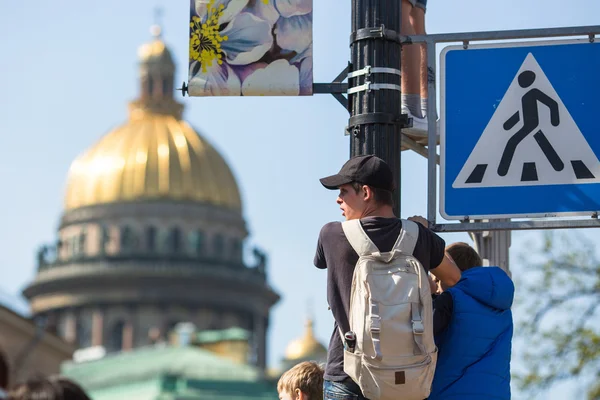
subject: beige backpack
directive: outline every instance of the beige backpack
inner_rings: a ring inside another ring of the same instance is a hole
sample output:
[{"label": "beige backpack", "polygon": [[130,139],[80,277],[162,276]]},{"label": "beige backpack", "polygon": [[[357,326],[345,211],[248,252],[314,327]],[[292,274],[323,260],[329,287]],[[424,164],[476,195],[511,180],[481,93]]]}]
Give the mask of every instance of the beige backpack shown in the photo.
[{"label": "beige backpack", "polygon": [[417,241],[419,230],[415,222],[403,220],[400,235],[389,253],[381,253],[367,235],[358,219],[343,222],[342,226],[347,239],[359,256],[353,276],[349,316],[350,330],[355,333],[356,343],[353,351],[346,343],[344,333],[340,331],[344,347],[344,370],[360,387],[365,397],[371,400],[423,400],[429,396],[437,358],[437,351],[433,336],[432,300],[427,275],[419,261],[412,255]]}]

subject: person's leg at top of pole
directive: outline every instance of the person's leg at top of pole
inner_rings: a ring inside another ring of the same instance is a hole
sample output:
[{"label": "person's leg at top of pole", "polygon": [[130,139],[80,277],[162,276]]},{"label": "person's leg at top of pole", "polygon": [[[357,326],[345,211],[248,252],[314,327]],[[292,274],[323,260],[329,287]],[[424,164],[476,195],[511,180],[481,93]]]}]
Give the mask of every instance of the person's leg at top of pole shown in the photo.
[{"label": "person's leg at top of pole", "polygon": [[[427,75],[426,46],[422,44],[414,44],[412,45],[403,45],[401,63],[402,75],[401,79],[402,93],[402,112],[408,114],[413,120],[413,127],[404,129],[403,132],[415,139],[422,139],[427,137],[427,121],[426,117],[427,101]],[[420,35],[425,34],[425,13],[427,0],[402,0],[401,35]]]},{"label": "person's leg at top of pole", "polygon": [[[428,89],[428,78],[427,55],[427,48],[426,44],[420,44],[420,86],[421,108],[422,117],[427,118]],[[426,35],[425,20],[425,15],[427,3],[427,0],[417,0],[415,5],[412,9],[410,16],[411,22],[416,35]]]}]

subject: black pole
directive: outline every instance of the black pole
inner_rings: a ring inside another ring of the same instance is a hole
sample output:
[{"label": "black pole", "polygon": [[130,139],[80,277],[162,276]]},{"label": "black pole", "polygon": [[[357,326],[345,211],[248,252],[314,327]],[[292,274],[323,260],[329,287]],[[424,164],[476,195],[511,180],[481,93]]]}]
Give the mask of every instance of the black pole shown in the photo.
[{"label": "black pole", "polygon": [[400,39],[401,11],[401,0],[352,0],[351,66],[350,72],[363,70],[367,66],[374,68],[390,68],[398,71],[375,72],[350,78],[348,85],[350,90],[369,82],[373,85],[380,84],[391,84],[396,86],[349,93],[350,118],[348,127],[350,136],[350,156],[369,154],[374,154],[387,162],[394,172],[396,184],[396,203],[394,209],[396,215],[400,218],[400,207],[401,143],[400,130],[405,120],[401,115],[400,74],[399,76],[401,51]]}]

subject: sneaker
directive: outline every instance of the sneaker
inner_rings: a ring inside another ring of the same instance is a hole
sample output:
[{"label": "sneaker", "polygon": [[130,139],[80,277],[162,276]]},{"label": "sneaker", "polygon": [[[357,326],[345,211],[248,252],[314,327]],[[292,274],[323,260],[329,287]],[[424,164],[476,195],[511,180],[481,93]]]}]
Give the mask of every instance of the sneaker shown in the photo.
[{"label": "sneaker", "polygon": [[428,130],[428,122],[426,118],[421,118],[414,116],[409,110],[405,111],[409,118],[412,118],[412,127],[402,129],[402,132],[414,140],[421,140],[427,138]]}]

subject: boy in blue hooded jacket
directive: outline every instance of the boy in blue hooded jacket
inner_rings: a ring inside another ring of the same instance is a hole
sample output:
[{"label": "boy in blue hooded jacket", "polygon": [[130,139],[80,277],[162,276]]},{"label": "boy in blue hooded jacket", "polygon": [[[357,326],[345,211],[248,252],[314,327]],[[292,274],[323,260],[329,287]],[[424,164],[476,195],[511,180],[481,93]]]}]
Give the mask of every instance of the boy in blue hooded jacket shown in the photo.
[{"label": "boy in blue hooded jacket", "polygon": [[429,400],[451,400],[510,399],[510,366],[513,325],[511,309],[514,295],[514,284],[508,275],[499,267],[482,267],[482,260],[475,250],[467,244],[459,242],[448,246],[446,251],[453,259],[462,272],[462,277],[456,285],[446,290],[434,301],[434,331],[436,343],[439,350],[436,370]]}]

